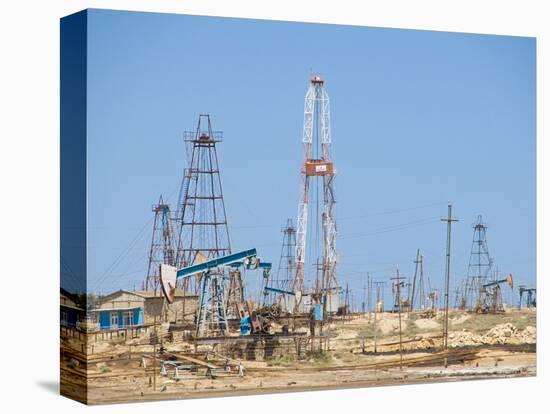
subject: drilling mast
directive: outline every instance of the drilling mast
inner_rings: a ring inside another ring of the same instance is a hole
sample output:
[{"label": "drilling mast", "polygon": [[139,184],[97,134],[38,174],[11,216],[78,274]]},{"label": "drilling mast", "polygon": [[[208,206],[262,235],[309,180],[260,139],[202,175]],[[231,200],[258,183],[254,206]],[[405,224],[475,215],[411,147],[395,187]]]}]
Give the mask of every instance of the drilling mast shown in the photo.
[{"label": "drilling mast", "polygon": [[474,230],[466,284],[465,291],[465,302],[469,305],[470,309],[477,309],[481,307],[483,299],[482,296],[483,285],[486,281],[492,266],[492,259],[489,254],[486,235],[487,225],[483,223],[482,216],[479,215],[476,222],[473,227]]},{"label": "drilling mast", "polygon": [[159,287],[159,268],[160,264],[174,265],[175,258],[173,240],[173,234],[170,217],[170,209],[168,205],[163,202],[161,195],[158,204],[154,205],[152,209],[155,215],[154,219],[152,240],[149,253],[147,274],[145,279],[143,288],[147,291],[152,291],[156,292]]},{"label": "drilling mast", "polygon": [[[325,81],[318,76],[311,76],[309,87],[305,97],[304,112],[304,120],[302,144],[303,148],[303,161],[301,169],[302,185],[301,199],[299,204],[297,221],[296,272],[293,284],[296,300],[295,307],[298,311],[304,285],[306,262],[306,247],[308,236],[308,214],[312,215],[310,222],[312,229],[311,233],[316,233],[316,223],[322,223],[322,241],[312,237],[312,244],[317,244],[317,251],[322,257],[316,280],[317,294],[321,298],[326,315],[326,293],[338,288],[338,282],[336,274],[337,255],[336,250],[336,237],[337,231],[334,216],[335,199],[333,185],[335,174],[333,159],[331,134],[329,97],[325,89]],[[319,189],[322,185],[322,200],[319,198]],[[315,200],[315,205],[310,205],[310,199]],[[312,262],[319,258],[311,257]]]},{"label": "drilling mast", "polygon": [[[184,140],[187,146],[188,165],[185,169],[179,196],[178,207],[175,215],[178,231],[177,245],[175,266],[179,268],[186,267],[215,258],[231,254],[231,248],[222,188],[220,172],[216,148],[216,144],[222,141],[222,131],[212,131],[211,119],[209,114],[200,114],[196,130],[184,132]],[[231,286],[237,286],[234,290],[240,297],[242,290],[242,284],[240,280]],[[199,292],[200,280],[200,275],[196,275],[195,280],[195,292]],[[185,279],[180,282],[184,290],[188,288],[189,279]]]},{"label": "drilling mast", "polygon": [[[292,287],[293,282],[296,270],[296,260],[295,256],[296,250],[296,230],[293,219],[287,219],[287,222],[284,228],[282,228],[283,238],[279,262],[275,280],[272,281],[272,287],[285,291],[289,291]],[[274,304],[276,293],[272,291],[269,294],[270,297],[268,302]]]}]

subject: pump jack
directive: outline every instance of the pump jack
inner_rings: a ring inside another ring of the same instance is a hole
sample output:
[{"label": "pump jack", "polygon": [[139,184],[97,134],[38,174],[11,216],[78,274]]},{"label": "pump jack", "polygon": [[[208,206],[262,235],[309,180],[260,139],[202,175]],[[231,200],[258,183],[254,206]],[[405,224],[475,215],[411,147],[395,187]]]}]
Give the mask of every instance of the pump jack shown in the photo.
[{"label": "pump jack", "polygon": [[480,296],[485,299],[477,306],[479,307],[475,310],[479,313],[485,313],[489,312],[494,313],[503,312],[504,310],[502,299],[502,294],[500,285],[506,283],[513,290],[513,278],[510,273],[505,279],[496,280],[483,284],[481,289]]},{"label": "pump jack", "polygon": [[[174,303],[176,284],[178,280],[201,274],[200,281],[200,299],[196,324],[196,336],[203,336],[207,330],[213,330],[224,336],[228,331],[228,326],[224,293],[224,274],[226,270],[242,266],[246,269],[256,269],[263,266],[264,270],[272,268],[270,264],[261,264],[255,248],[220,257],[201,263],[178,269],[172,266],[164,264],[160,264],[160,280],[163,293],[168,303]],[[208,324],[215,325],[208,328]]]}]

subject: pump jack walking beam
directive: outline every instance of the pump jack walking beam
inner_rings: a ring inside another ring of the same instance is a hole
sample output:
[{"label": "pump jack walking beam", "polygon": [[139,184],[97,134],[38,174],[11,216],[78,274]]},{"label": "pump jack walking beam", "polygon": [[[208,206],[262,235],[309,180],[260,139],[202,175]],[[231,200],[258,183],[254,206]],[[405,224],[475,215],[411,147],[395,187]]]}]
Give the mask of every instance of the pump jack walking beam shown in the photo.
[{"label": "pump jack walking beam", "polygon": [[175,290],[177,280],[190,277],[197,274],[209,272],[219,267],[236,266],[242,264],[247,268],[252,269],[257,268],[260,264],[255,248],[228,255],[213,259],[206,262],[178,269],[172,266],[163,264],[160,267],[160,277],[163,293],[168,303],[173,303],[175,299]]}]

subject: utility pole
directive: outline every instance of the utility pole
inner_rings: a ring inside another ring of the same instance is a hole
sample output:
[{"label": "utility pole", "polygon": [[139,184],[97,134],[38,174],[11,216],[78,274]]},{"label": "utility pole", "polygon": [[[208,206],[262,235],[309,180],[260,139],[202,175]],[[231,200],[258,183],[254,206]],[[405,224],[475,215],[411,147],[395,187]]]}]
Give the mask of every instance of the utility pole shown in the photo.
[{"label": "utility pole", "polygon": [[[374,322],[373,326],[374,336],[374,353],[378,352],[377,351],[377,319],[378,307],[378,303],[382,303],[383,297],[383,290],[384,282],[382,281],[375,281],[377,282],[373,282],[374,286],[376,289],[376,300],[374,310]],[[383,313],[383,308],[381,310]]]},{"label": "utility pole", "polygon": [[365,316],[367,312],[367,295],[368,285],[364,285],[363,288],[363,295],[362,306],[362,310],[363,316]]},{"label": "utility pole", "polygon": [[343,319],[344,321],[346,318],[347,320],[346,315],[347,317],[350,311],[349,291],[349,287],[347,282],[346,284],[345,297],[345,302],[344,306],[345,312]]},{"label": "utility pole", "polygon": [[418,248],[416,258],[414,261],[415,265],[415,269],[412,286],[412,291],[410,299],[410,312],[414,311],[414,306],[417,295],[419,299],[419,304],[418,308],[423,310],[425,303],[424,281],[423,272],[423,257],[420,252]]},{"label": "utility pole", "polygon": [[367,295],[368,293],[367,299],[368,307],[368,311],[369,323],[371,319],[372,301],[372,287],[373,281],[371,276],[370,273],[367,273]]},{"label": "utility pole", "polygon": [[396,289],[397,304],[399,324],[399,343],[400,365],[400,370],[402,370],[403,361],[402,344],[402,325],[401,312],[402,308],[401,299],[401,292],[400,287],[405,284],[403,281],[404,277],[401,277],[397,268],[396,277],[391,279],[395,281],[394,285]]},{"label": "utility pole", "polygon": [[[450,277],[451,255],[451,231],[452,223],[459,220],[452,218],[452,206],[449,202],[448,209],[448,214],[446,219],[441,219],[441,221],[447,222],[447,233],[446,256],[446,269],[445,282],[444,305],[444,312],[443,335],[443,347],[446,352],[448,345],[448,321],[449,299]],[[447,368],[447,357],[445,357],[444,364]]]}]

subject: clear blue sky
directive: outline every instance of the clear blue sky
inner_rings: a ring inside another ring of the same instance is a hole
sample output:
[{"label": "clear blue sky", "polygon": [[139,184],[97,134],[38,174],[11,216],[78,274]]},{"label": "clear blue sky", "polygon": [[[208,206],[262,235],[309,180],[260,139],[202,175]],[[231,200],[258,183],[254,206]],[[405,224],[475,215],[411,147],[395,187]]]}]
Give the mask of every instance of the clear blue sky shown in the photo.
[{"label": "clear blue sky", "polygon": [[337,170],[336,189],[340,281],[359,291],[369,270],[377,280],[388,280],[397,266],[406,277],[412,277],[416,248],[421,248],[425,257],[425,273],[435,287],[442,288],[445,258],[445,224],[438,220],[446,214],[446,201],[452,201],[458,222],[453,228],[453,287],[466,274],[474,222],[480,213],[488,224],[488,249],[502,273],[512,273],[518,284],[535,284],[535,38],[450,33],[93,10],[89,13],[88,68],[88,226],[88,263],[89,289],[106,293],[121,288],[139,287],[144,277],[152,228],[151,206],[161,194],[174,204],[186,161],[181,132],[195,128],[198,113],[211,113],[215,129],[224,130],[224,141],[218,148],[233,250],[256,247],[262,258],[278,263],[282,235],[280,230],[288,217],[296,218],[299,195],[303,102],[311,69],[324,77],[331,100],[332,132]]}]

